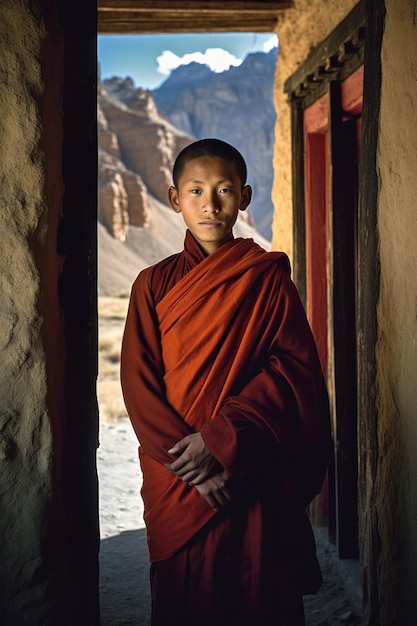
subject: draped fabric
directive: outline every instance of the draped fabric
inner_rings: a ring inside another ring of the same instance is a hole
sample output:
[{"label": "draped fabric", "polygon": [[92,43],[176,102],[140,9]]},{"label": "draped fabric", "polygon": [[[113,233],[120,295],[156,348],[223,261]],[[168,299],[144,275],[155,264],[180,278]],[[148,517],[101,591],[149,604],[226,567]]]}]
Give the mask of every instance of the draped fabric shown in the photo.
[{"label": "draped fabric", "polygon": [[[228,474],[239,507],[246,506],[249,519],[257,519],[255,533],[293,533],[293,539],[283,539],[286,552],[297,551],[314,556],[314,541],[304,513],[305,506],[318,493],[324,477],[328,436],[328,410],[322,373],[314,341],[295,287],[291,281],[288,259],[283,253],[266,252],[250,239],[233,239],[208,257],[204,256],[191,234],[187,232],[184,251],[141,272],[133,285],[123,341],[121,365],[122,386],[128,412],[140,443],[139,453],[143,476],[144,515],[151,562],[169,559],[218,515],[195,489],[185,484],[164,466],[173,460],[167,451],[188,433],[201,432],[206,445]],[[293,568],[302,568],[302,562],[295,558]]]}]

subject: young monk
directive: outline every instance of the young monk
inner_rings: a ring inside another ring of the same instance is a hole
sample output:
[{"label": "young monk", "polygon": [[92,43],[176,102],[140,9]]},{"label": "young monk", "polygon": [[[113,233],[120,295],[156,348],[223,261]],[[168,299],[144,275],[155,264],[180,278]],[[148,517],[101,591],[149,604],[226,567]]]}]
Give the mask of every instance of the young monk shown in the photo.
[{"label": "young monk", "polygon": [[239,213],[249,206],[252,190],[246,183],[246,166],[241,154],[230,145],[217,139],[204,139],[187,146],[178,156],[173,169],[174,186],[169,188],[169,202],[175,213],[182,213],[187,228],[184,250],[142,271],[133,285],[122,347],[121,372],[125,402],[140,443],[139,453],[143,476],[142,493],[151,567],[152,626],[301,626],[304,622],[302,594],[315,592],[321,583],[313,533],[304,509],[320,489],[325,474],[328,437],[327,397],[315,344],[300,300],[290,277],[288,258],[281,252],[266,252],[250,239],[234,238],[232,230]]}]

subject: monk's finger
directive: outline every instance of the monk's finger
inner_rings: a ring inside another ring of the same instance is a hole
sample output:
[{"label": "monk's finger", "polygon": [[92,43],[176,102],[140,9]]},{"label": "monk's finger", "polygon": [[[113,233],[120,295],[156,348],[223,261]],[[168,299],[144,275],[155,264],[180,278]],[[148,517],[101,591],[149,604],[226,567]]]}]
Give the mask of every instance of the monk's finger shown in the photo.
[{"label": "monk's finger", "polygon": [[230,501],[230,496],[223,492],[224,491],[219,491],[214,494],[211,494],[212,500],[212,505],[211,503],[212,508],[218,509],[223,508],[229,505]]},{"label": "monk's finger", "polygon": [[218,489],[214,494],[217,501],[220,506],[226,506],[230,503],[231,499],[231,493],[229,489],[225,486],[223,487]]},{"label": "monk's finger", "polygon": [[198,471],[194,469],[190,471],[180,472],[173,472],[184,482],[185,482],[189,483],[192,487],[191,483],[195,482],[195,484],[199,484],[199,482],[203,482],[203,480],[199,480],[200,475]]},{"label": "monk's finger", "polygon": [[185,463],[183,462],[185,461],[180,458],[169,464],[164,465],[168,468],[168,469],[175,473],[179,472],[183,468]]},{"label": "monk's finger", "polygon": [[218,510],[220,507],[219,503],[217,501],[211,494],[208,494],[203,496],[211,507],[212,508]]},{"label": "monk's finger", "polygon": [[182,453],[187,447],[189,442],[188,441],[187,437],[178,442],[168,450],[168,453],[176,456]]},{"label": "monk's finger", "polygon": [[192,457],[185,452],[180,456],[176,460],[169,464],[166,464],[166,467],[178,475],[183,474],[186,472],[197,468],[195,461]]},{"label": "monk's finger", "polygon": [[223,489],[221,493],[222,503],[226,506],[230,503],[232,498],[231,496],[231,492],[226,488],[224,489]]},{"label": "monk's finger", "polygon": [[173,471],[176,472],[183,470],[184,471],[197,468],[197,460],[190,453],[187,449],[182,452],[180,456],[171,463],[166,465]]}]

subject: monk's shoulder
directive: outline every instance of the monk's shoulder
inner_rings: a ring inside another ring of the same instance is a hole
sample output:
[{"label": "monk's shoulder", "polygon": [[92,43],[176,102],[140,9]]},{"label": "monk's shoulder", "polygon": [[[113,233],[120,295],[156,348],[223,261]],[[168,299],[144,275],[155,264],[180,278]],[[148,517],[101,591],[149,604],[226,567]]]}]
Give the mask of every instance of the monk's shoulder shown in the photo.
[{"label": "monk's shoulder", "polygon": [[177,253],[167,257],[152,265],[143,269],[138,275],[133,285],[133,290],[139,292],[145,296],[151,296],[156,303],[160,298],[161,293],[165,291],[168,283],[170,282],[175,271],[182,256],[182,253]]},{"label": "monk's shoulder", "polygon": [[291,276],[291,267],[290,260],[288,256],[285,252],[276,252],[277,262],[282,271],[286,273],[290,276]]},{"label": "monk's shoulder", "polygon": [[278,269],[279,272],[282,272],[291,276],[291,266],[290,261],[288,256],[285,252],[281,251],[266,251],[262,249],[267,260]]}]

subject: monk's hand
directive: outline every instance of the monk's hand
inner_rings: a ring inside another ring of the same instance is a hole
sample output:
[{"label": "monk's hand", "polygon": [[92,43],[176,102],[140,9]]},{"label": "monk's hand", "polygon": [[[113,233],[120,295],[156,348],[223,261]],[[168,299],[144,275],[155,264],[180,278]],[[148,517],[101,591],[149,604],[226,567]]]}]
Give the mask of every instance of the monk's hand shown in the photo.
[{"label": "monk's hand", "polygon": [[204,443],[201,433],[195,433],[185,436],[167,452],[179,458],[170,464],[165,465],[170,470],[183,481],[188,483],[192,486],[199,485],[218,472],[223,469],[207,448]]},{"label": "monk's hand", "polygon": [[231,493],[228,487],[228,475],[223,471],[207,479],[205,482],[195,485],[195,489],[202,495],[211,507],[216,510],[220,510],[229,504],[231,500]]}]

